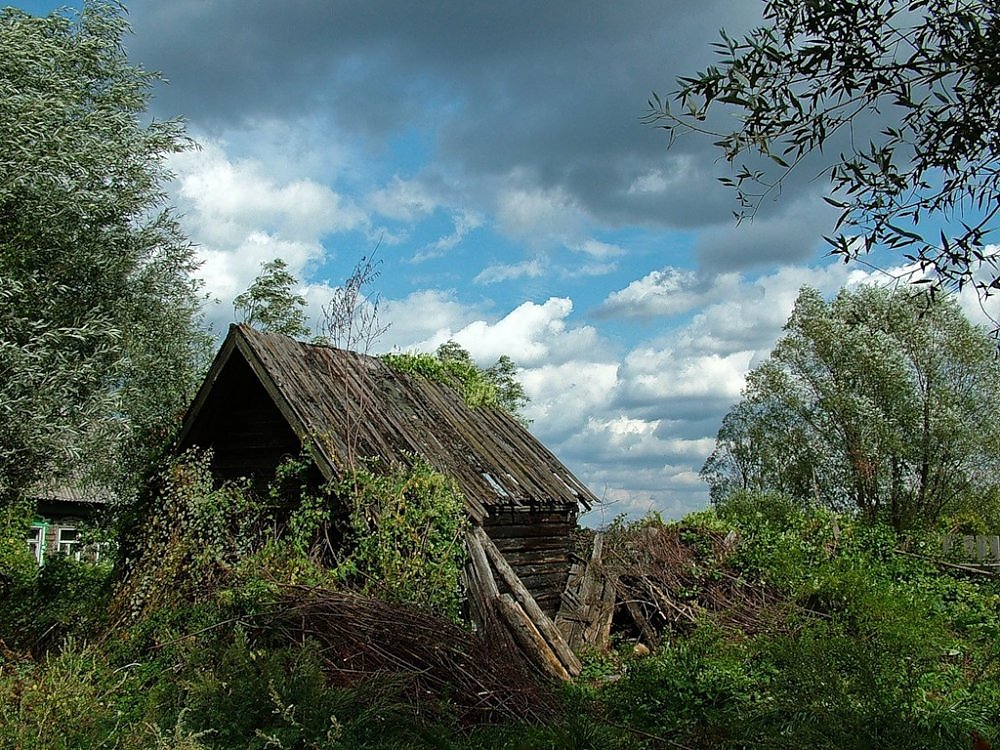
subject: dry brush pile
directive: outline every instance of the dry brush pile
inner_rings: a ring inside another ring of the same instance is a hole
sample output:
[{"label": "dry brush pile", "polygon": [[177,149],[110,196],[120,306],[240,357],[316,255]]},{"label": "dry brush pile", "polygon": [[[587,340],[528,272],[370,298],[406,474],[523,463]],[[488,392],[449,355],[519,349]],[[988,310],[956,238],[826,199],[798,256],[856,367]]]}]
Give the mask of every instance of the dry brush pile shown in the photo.
[{"label": "dry brush pile", "polygon": [[[591,562],[614,590],[615,604],[611,624],[611,632],[641,641],[652,647],[658,646],[664,633],[690,631],[699,621],[707,619],[722,627],[748,634],[783,631],[788,628],[790,603],[773,588],[759,581],[747,580],[731,561],[740,539],[735,531],[724,532],[674,525],[640,524],[608,530],[604,535],[600,559]],[[584,536],[580,541],[586,547],[592,537]]]},{"label": "dry brush pile", "polygon": [[503,648],[450,621],[415,608],[327,588],[289,585],[282,586],[274,612],[256,626],[293,644],[311,640],[319,644],[326,674],[332,684],[348,686],[375,679],[389,683],[417,712],[433,715],[445,700],[463,724],[508,720],[543,722],[557,714],[560,705],[551,690],[542,685],[518,651]]}]

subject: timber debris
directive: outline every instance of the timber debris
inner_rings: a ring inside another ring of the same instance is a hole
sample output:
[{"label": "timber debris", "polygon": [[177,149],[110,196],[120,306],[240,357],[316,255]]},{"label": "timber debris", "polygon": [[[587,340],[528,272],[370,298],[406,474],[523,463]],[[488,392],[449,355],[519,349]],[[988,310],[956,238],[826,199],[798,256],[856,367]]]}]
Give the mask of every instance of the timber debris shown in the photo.
[{"label": "timber debris", "polygon": [[326,675],[331,684],[356,685],[377,680],[395,686],[403,699],[420,713],[431,715],[446,703],[457,711],[457,719],[467,724],[507,720],[543,722],[552,718],[559,710],[558,698],[539,681],[517,651],[510,651],[449,621],[414,608],[334,589],[284,584],[275,611],[259,627],[295,645],[310,640],[319,644]]},{"label": "timber debris", "polygon": [[567,681],[578,675],[582,668],[580,662],[551,618],[543,611],[494,543],[481,527],[476,527],[467,533],[466,544],[469,552],[466,579],[473,619],[487,642],[508,644],[513,642],[540,673],[562,680]]},{"label": "timber debris", "polygon": [[747,581],[727,563],[739,541],[733,532],[726,534],[654,524],[637,528],[616,529],[581,537],[555,623],[564,639],[574,651],[583,648],[608,650],[614,635],[656,648],[665,633],[687,631],[701,619],[710,619],[720,625],[750,633],[788,629],[788,607],[792,605],[763,583]]}]

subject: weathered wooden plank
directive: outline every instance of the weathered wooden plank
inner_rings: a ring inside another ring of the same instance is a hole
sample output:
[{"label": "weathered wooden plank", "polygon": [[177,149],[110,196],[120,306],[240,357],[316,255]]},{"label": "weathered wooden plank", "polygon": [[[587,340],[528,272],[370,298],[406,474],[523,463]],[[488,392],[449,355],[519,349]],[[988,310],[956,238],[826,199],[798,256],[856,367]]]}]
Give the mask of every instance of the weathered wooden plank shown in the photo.
[{"label": "weathered wooden plank", "polygon": [[498,634],[494,632],[496,604],[500,593],[485,554],[479,542],[473,534],[466,532],[465,541],[469,556],[465,569],[467,588],[470,597],[473,619],[486,638],[494,639]]},{"label": "weathered wooden plank", "polygon": [[563,545],[576,526],[561,518],[553,519],[549,518],[539,519],[535,522],[528,524],[502,523],[496,523],[495,515],[491,513],[491,519],[486,525],[488,533],[496,543],[510,539],[529,541],[539,537],[543,538],[559,536]]},{"label": "weathered wooden plank", "polygon": [[607,577],[601,575],[599,584],[595,591],[595,602],[591,610],[590,621],[583,628],[582,636],[585,643],[590,644],[601,651],[607,649],[610,645],[611,630],[615,608],[616,594],[613,584]]},{"label": "weathered wooden plank", "polygon": [[942,545],[944,556],[951,556],[956,548],[961,548],[964,559],[986,565],[1000,562],[1000,536],[994,535],[956,535],[951,534],[943,536]]},{"label": "weathered wooden plank", "polygon": [[[541,526],[546,533],[536,533],[529,536],[522,536],[503,532],[502,527],[488,526],[487,531],[497,545],[512,548],[543,548],[554,544],[568,549],[570,544],[569,537],[571,532],[565,525],[557,525]],[[495,530],[500,533],[494,534]]]},{"label": "weathered wooden plank", "polygon": [[549,504],[534,503],[529,505],[521,505],[506,503],[497,503],[494,507],[494,517],[500,519],[505,526],[519,523],[530,524],[536,522],[570,522],[576,514],[576,507],[571,503],[557,503],[558,498],[554,498]]},{"label": "weathered wooden plank", "polygon": [[615,595],[613,584],[602,571],[603,534],[597,533],[588,564],[577,564],[563,594],[555,622],[571,647],[577,649],[585,645],[590,645],[603,651],[609,644],[611,623],[614,615]]},{"label": "weathered wooden plank", "polygon": [[519,557],[515,555],[509,555],[506,551],[500,550],[503,555],[522,578],[527,575],[538,574],[559,574],[559,580],[557,593],[563,589],[568,573],[568,565],[564,556],[538,557]]},{"label": "weathered wooden plank", "polygon": [[500,551],[520,575],[533,569],[546,570],[560,573],[558,588],[562,590],[568,575],[569,567],[564,555],[526,556],[520,556],[501,549]]},{"label": "weathered wooden plank", "polygon": [[565,578],[562,571],[551,571],[546,573],[533,575],[521,575],[523,574],[515,568],[513,569],[522,583],[529,591],[538,593],[533,593],[533,597],[537,599],[543,596],[547,595],[554,599],[559,597],[563,586],[565,582]]},{"label": "weathered wooden plank", "polygon": [[553,617],[558,610],[559,604],[559,597],[552,595],[541,596],[535,598],[538,605],[547,616]]},{"label": "weathered wooden plank", "polygon": [[[569,569],[570,531],[563,522],[547,526],[539,523],[530,528],[535,535],[528,538],[503,536],[507,531],[507,526],[487,525],[486,530],[490,538],[545,612],[551,616],[555,615],[559,605],[559,595],[564,588]],[[515,516],[520,520],[524,520],[526,513],[515,514],[508,512],[505,516],[505,520]],[[531,514],[536,518],[542,514]],[[526,524],[521,524],[521,528],[527,528]],[[495,524],[497,519],[489,519]]]},{"label": "weathered wooden plank", "polygon": [[478,528],[474,530],[487,556],[503,582],[511,591],[572,676],[578,675],[583,668],[577,657],[567,645],[551,620],[541,609],[535,600],[482,528]]},{"label": "weathered wooden plank", "polygon": [[501,544],[497,544],[496,548],[501,551],[508,560],[520,560],[526,565],[553,562],[557,562],[562,566],[566,573],[569,573],[569,550],[566,545],[553,543],[537,547],[527,548]]},{"label": "weathered wooden plank", "polygon": [[624,599],[623,602],[630,616],[640,631],[643,640],[650,646],[655,648],[659,642],[659,637],[643,613],[637,602],[631,599]]},{"label": "weathered wooden plank", "polygon": [[498,599],[499,610],[519,646],[544,673],[564,681],[571,681],[571,675],[537,628],[532,620],[510,594],[504,593]]},{"label": "weathered wooden plank", "polygon": [[569,557],[569,542],[567,538],[551,537],[553,538],[541,538],[531,543],[526,543],[521,540],[500,540],[495,542],[496,546],[506,554],[515,555],[547,555],[560,554],[567,565],[568,571]]},{"label": "weathered wooden plank", "polygon": [[473,531],[468,531],[465,537],[470,559],[478,579],[482,585],[483,594],[491,599],[500,596],[499,589],[493,576],[487,556],[478,537]]},{"label": "weathered wooden plank", "polygon": [[554,593],[558,594],[564,586],[567,576],[567,568],[565,559],[559,558],[539,563],[530,563],[520,564],[505,554],[512,566],[523,581],[533,576],[545,576],[557,579],[556,583],[557,589]]}]

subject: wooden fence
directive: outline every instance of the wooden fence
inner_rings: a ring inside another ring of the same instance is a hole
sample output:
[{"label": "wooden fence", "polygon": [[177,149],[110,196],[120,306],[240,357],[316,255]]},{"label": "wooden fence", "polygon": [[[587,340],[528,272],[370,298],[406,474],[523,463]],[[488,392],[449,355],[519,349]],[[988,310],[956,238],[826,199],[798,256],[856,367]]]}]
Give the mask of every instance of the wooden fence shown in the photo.
[{"label": "wooden fence", "polygon": [[1000,535],[946,535],[943,539],[943,551],[945,556],[954,557],[986,567],[1000,567]]}]

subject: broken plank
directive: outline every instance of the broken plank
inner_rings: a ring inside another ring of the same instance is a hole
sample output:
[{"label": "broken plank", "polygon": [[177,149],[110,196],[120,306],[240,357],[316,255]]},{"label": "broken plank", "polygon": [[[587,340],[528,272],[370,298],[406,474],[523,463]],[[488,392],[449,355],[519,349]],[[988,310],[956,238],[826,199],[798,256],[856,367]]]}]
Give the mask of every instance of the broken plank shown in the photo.
[{"label": "broken plank", "polygon": [[580,661],[566,643],[550,618],[543,612],[534,598],[518,577],[512,568],[481,527],[477,527],[474,532],[493,566],[506,586],[510,589],[527,614],[563,663],[567,671],[574,677],[583,670]]},{"label": "broken plank", "polygon": [[529,617],[511,595],[504,593],[497,600],[499,610],[519,646],[544,673],[564,681],[571,681],[571,676]]}]

